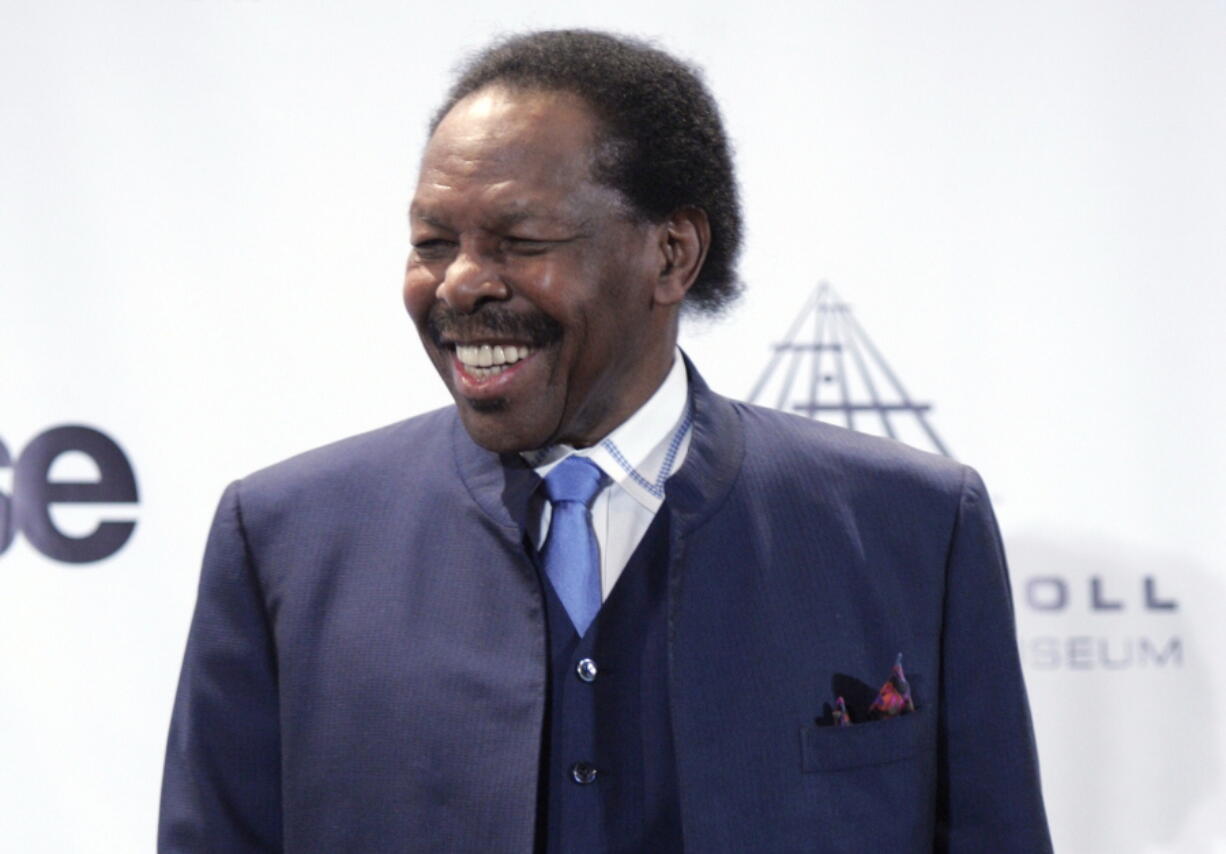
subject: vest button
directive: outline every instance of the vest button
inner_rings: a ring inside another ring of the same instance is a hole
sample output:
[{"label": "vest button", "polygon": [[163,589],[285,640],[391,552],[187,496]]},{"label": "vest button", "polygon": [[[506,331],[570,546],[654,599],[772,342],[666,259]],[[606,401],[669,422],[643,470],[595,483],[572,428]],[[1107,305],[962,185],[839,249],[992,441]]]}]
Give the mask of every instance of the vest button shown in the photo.
[{"label": "vest button", "polygon": [[577,663],[576,670],[579,679],[586,683],[591,683],[597,678],[598,670],[596,663],[590,658],[583,658]]},{"label": "vest button", "polygon": [[571,776],[574,781],[581,785],[585,785],[593,783],[596,779],[597,775],[597,770],[591,763],[582,761],[574,763],[571,767]]}]

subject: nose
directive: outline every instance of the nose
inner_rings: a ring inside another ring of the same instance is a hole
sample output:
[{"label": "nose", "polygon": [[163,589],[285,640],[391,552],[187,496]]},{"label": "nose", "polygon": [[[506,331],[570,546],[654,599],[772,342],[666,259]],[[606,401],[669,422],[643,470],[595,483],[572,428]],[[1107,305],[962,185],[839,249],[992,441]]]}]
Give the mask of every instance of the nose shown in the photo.
[{"label": "nose", "polygon": [[471,313],[488,300],[506,300],[509,296],[509,290],[503,281],[496,264],[470,249],[463,249],[458,251],[445,270],[444,276],[437,289],[436,296],[451,308],[462,313]]}]

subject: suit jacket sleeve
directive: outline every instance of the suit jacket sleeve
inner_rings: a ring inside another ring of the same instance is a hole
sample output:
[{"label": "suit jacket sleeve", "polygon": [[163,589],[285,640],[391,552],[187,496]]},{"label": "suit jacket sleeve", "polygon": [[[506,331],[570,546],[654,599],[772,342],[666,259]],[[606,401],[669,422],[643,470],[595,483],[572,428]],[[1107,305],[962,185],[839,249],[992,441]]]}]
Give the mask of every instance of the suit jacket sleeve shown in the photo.
[{"label": "suit jacket sleeve", "polygon": [[212,851],[236,854],[281,851],[280,762],[277,663],[267,612],[243,528],[238,482],[224,492],[207,543],[196,608],[190,632],[171,723],[164,772],[158,839],[159,854]]},{"label": "suit jacket sleeve", "polygon": [[1037,756],[1017,646],[1012,602],[1001,539],[984,485],[975,472],[967,468],[946,570],[946,619],[942,642],[944,669],[939,727],[940,786],[938,791],[937,850],[957,854],[989,851],[1034,854],[1052,851],[1040,789]]}]

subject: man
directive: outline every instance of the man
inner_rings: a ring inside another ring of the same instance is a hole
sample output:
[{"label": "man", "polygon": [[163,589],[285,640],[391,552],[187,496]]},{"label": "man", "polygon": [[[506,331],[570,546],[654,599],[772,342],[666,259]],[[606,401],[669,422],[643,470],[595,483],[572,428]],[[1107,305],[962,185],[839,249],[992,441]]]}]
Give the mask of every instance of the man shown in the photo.
[{"label": "man", "polygon": [[[462,75],[433,123],[410,213],[413,246],[405,278],[405,304],[456,405],[303,455],[232,484],[223,497],[209,543],[169,741],[160,832],[161,851],[885,851],[1040,852],[1049,848],[1002,553],[984,488],[972,470],[897,444],[721,399],[675,349],[681,309],[719,310],[733,294],[740,225],[730,157],[716,107],[692,71],[665,54],[633,41],[587,32],[545,32],[513,38],[482,53]],[[872,695],[902,652],[912,709],[872,721]]]}]

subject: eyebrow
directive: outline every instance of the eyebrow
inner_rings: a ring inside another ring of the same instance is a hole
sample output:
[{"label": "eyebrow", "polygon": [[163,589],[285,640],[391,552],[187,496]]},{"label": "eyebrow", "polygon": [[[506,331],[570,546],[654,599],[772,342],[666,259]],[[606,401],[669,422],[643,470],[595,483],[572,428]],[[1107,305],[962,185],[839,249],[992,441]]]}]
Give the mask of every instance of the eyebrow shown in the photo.
[{"label": "eyebrow", "polygon": [[419,210],[415,211],[411,205],[408,212],[410,221],[415,219],[419,220],[427,225],[441,229],[450,230],[450,226],[431,214],[423,212]]}]

